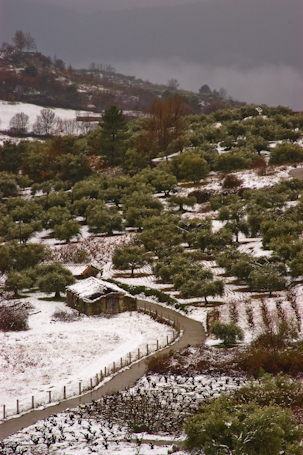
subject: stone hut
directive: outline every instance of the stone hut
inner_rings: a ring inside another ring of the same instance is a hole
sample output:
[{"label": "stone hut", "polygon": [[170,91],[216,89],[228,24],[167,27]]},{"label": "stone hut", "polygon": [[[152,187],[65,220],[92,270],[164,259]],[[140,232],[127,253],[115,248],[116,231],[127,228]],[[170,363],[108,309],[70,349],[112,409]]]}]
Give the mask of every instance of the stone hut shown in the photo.
[{"label": "stone hut", "polygon": [[64,267],[70,271],[73,275],[74,278],[78,279],[78,280],[87,278],[91,276],[92,276],[96,277],[100,271],[100,269],[99,269],[94,266],[90,264],[64,264]]},{"label": "stone hut", "polygon": [[116,285],[94,277],[90,277],[80,281],[73,285],[67,287],[67,305],[89,316],[104,313],[114,314],[126,311],[133,311],[137,310],[137,299]]}]

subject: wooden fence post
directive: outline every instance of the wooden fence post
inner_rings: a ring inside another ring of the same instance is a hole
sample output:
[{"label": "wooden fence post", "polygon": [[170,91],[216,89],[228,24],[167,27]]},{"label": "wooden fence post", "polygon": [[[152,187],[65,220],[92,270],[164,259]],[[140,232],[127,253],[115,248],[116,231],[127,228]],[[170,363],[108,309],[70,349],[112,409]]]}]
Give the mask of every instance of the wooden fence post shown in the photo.
[{"label": "wooden fence post", "polygon": [[140,348],[138,348],[138,361],[140,358]]},{"label": "wooden fence post", "polygon": [[82,392],[81,387],[81,382],[79,382],[79,394],[80,396]]},{"label": "wooden fence post", "polygon": [[115,362],[113,362],[113,371],[115,374]]},{"label": "wooden fence post", "polygon": [[149,352],[148,344],[146,345],[147,351],[147,356]]},{"label": "wooden fence post", "polygon": [[3,419],[7,418],[6,417],[6,407],[7,406],[3,405]]},{"label": "wooden fence post", "polygon": [[157,350],[159,350],[159,342],[157,338]]},{"label": "wooden fence post", "polygon": [[33,410],[35,406],[34,403],[34,396],[32,396],[32,408]]},{"label": "wooden fence post", "polygon": [[98,373],[96,375],[96,384],[99,384],[99,380]]},{"label": "wooden fence post", "polygon": [[17,400],[17,414],[21,413],[19,411],[19,400]]},{"label": "wooden fence post", "polygon": [[51,391],[48,391],[49,395],[49,403],[51,403]]},{"label": "wooden fence post", "polygon": [[106,366],[104,369],[104,377],[106,377]]},{"label": "wooden fence post", "polygon": [[167,334],[167,346],[169,343],[169,338]]},{"label": "wooden fence post", "polygon": [[123,366],[123,360],[121,356],[120,360],[121,370]]},{"label": "wooden fence post", "polygon": [[90,389],[94,388],[93,387],[93,381],[91,377],[90,379]]},{"label": "wooden fence post", "polygon": [[66,398],[66,386],[64,386],[64,393],[63,396],[65,400]]},{"label": "wooden fence post", "polygon": [[131,363],[132,356],[131,355],[131,351],[129,354],[129,363]]}]

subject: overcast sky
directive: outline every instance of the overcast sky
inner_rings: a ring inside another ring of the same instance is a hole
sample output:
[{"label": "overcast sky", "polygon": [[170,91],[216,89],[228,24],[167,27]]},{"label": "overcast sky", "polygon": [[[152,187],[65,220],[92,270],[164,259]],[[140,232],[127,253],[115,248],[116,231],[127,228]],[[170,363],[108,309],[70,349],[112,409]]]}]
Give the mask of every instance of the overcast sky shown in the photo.
[{"label": "overcast sky", "polygon": [[119,72],[164,84],[171,78],[178,79],[182,88],[197,92],[202,85],[207,84],[213,89],[225,88],[230,96],[241,101],[289,106],[295,110],[303,110],[303,0],[90,0],[0,0],[0,41],[11,41],[15,31],[19,29],[30,33],[35,37],[39,51],[48,56],[57,56],[75,68],[88,67],[91,62],[113,64]]},{"label": "overcast sky", "polygon": [[31,0],[35,3],[40,4],[50,4],[62,6],[82,11],[103,10],[117,10],[130,9],[136,7],[148,7],[168,5],[177,5],[197,2],[210,1],[212,0]]}]

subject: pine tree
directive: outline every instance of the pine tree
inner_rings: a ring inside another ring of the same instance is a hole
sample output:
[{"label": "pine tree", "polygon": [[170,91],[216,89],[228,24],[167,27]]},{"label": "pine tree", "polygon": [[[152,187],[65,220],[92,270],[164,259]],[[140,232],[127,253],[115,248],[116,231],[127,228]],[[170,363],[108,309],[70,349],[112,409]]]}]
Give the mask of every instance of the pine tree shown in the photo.
[{"label": "pine tree", "polygon": [[126,139],[127,137],[126,132],[127,128],[125,118],[121,110],[119,111],[116,106],[111,106],[110,109],[106,110],[101,122],[100,126],[102,127],[101,136],[101,151],[105,158],[111,165],[119,163],[126,150]]}]

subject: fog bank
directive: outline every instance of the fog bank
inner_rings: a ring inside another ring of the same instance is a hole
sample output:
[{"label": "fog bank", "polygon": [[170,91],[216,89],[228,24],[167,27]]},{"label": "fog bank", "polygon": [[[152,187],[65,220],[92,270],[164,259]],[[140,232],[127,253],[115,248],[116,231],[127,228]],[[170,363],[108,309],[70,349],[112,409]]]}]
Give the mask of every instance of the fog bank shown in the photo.
[{"label": "fog bank", "polygon": [[227,91],[227,97],[231,97],[248,103],[265,104],[272,106],[281,105],[288,106],[294,110],[303,110],[303,75],[300,71],[289,66],[277,65],[278,66],[269,65],[247,70],[240,69],[236,66],[224,67],[217,67],[192,63],[184,62],[179,59],[173,59],[169,60],[153,60],[146,62],[134,61],[126,62],[112,61],[118,72],[119,72],[156,83],[166,84],[169,79],[174,78],[178,79],[181,88],[197,92],[202,85],[208,84],[212,90],[218,90],[223,86]]}]

